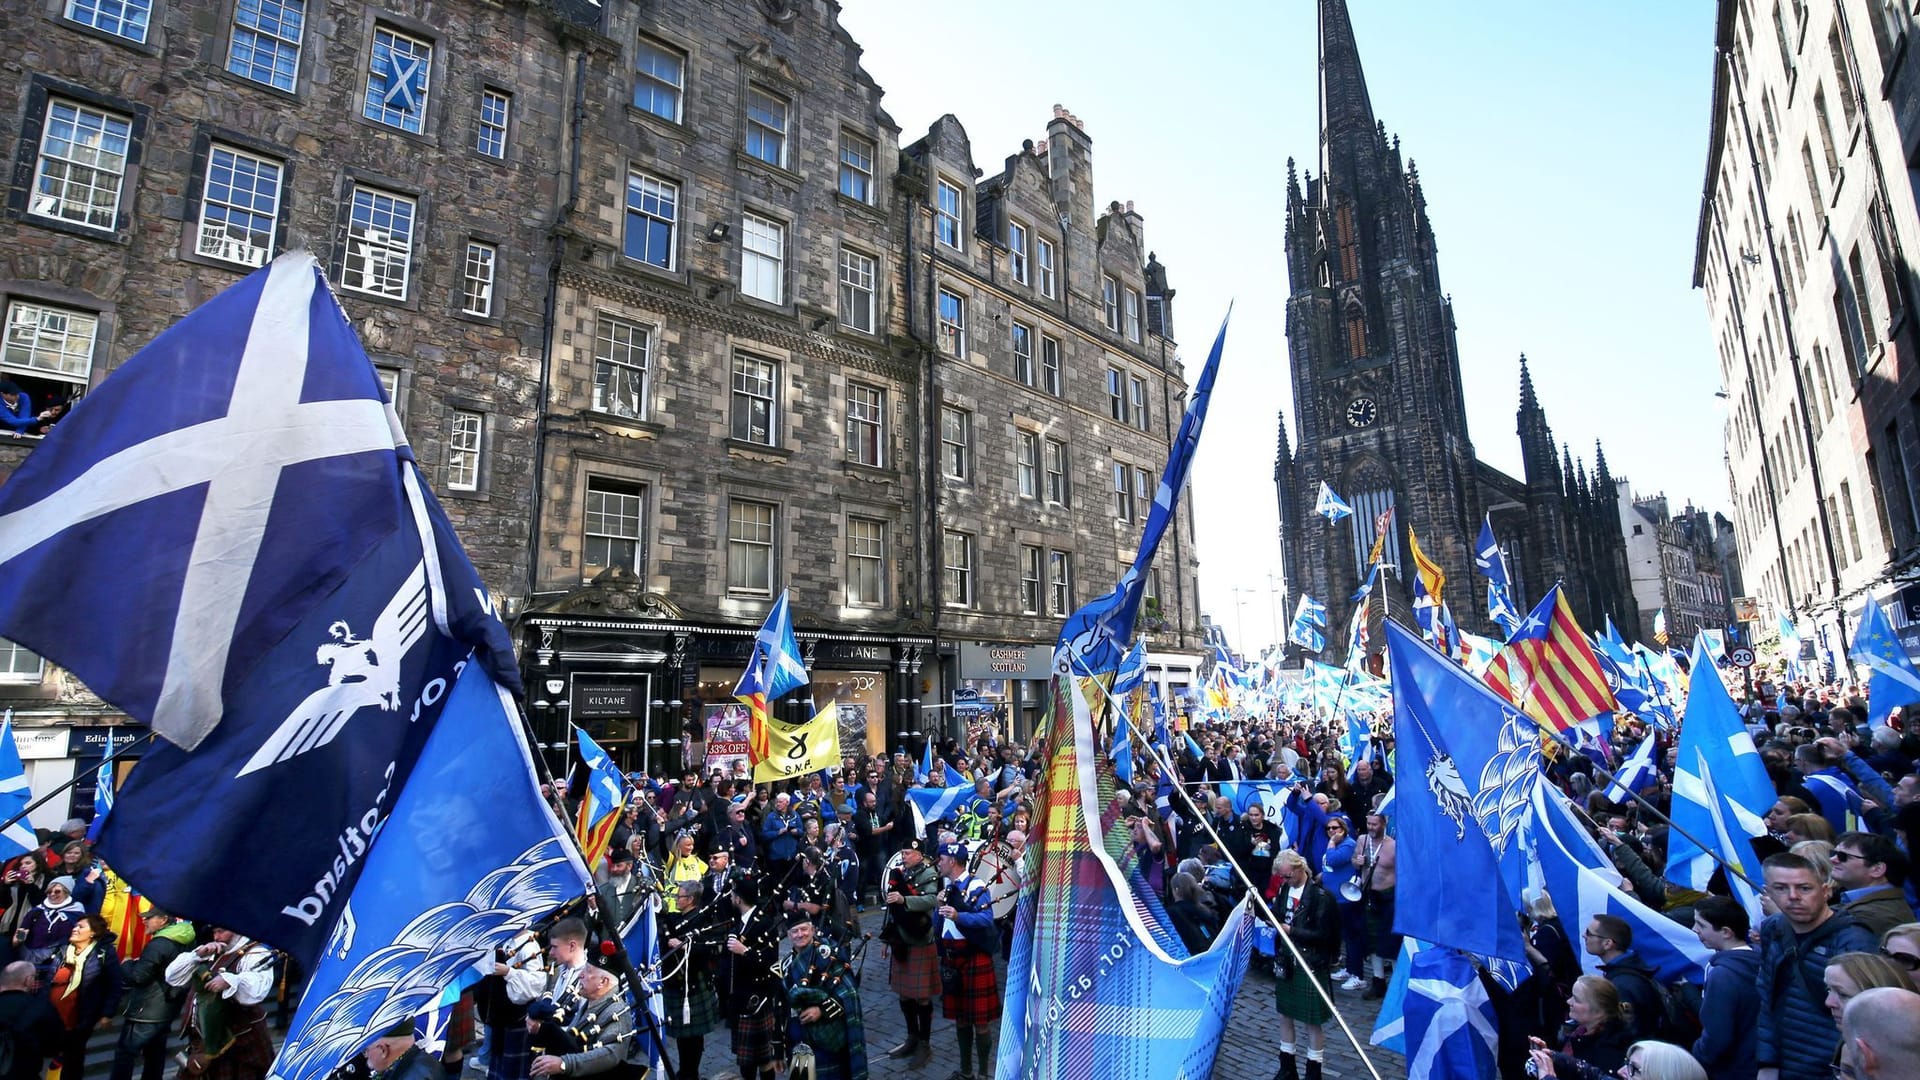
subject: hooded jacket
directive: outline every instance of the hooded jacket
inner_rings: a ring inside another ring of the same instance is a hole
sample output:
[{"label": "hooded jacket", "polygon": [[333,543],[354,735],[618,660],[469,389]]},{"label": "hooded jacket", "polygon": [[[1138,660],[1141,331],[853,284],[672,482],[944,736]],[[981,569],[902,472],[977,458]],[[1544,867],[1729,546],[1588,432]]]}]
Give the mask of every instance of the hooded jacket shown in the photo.
[{"label": "hooded jacket", "polygon": [[1778,1067],[1781,1080],[1823,1080],[1831,1075],[1831,1063],[1839,1041],[1838,1028],[1825,1004],[1824,969],[1834,957],[1851,951],[1876,952],[1878,940],[1843,911],[1835,911],[1827,920],[1806,934],[1797,934],[1784,915],[1771,916],[1761,925],[1757,982],[1760,1000],[1755,1064],[1762,1068]]},{"label": "hooded jacket", "polygon": [[1627,950],[1614,960],[1600,963],[1597,968],[1618,992],[1622,1002],[1630,1006],[1631,1012],[1628,1030],[1633,1039],[1655,1039],[1664,1019],[1663,995],[1659,987],[1657,972],[1633,951]]},{"label": "hooded jacket", "polygon": [[1709,1076],[1726,1080],[1753,1080],[1756,1075],[1754,1018],[1760,1005],[1756,984],[1760,956],[1757,950],[1746,948],[1715,952],[1709,962],[1700,1010],[1702,1032],[1690,1050]]},{"label": "hooded jacket", "polygon": [[169,1023],[175,1018],[184,995],[172,996],[165,978],[166,969],[174,958],[194,945],[194,928],[190,922],[178,921],[169,924],[151,938],[138,957],[123,964],[121,971],[126,990],[123,1017],[130,1022]]}]

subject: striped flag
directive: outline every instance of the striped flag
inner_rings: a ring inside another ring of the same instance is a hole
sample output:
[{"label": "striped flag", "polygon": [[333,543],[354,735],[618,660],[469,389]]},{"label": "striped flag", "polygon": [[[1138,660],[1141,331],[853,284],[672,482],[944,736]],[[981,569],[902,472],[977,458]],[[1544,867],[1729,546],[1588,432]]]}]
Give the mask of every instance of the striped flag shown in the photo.
[{"label": "striped flag", "polygon": [[1496,693],[1512,701],[1544,728],[1564,733],[1582,721],[1614,711],[1617,706],[1593,648],[1573,616],[1560,585],[1555,585],[1522,623],[1495,663],[1488,669],[1486,680]]},{"label": "striped flag", "polygon": [[597,867],[611,845],[612,836],[619,821],[625,798],[625,789],[620,776],[603,749],[583,730],[576,728],[581,764],[587,769],[587,781],[584,786],[575,824],[575,834],[588,868]]}]

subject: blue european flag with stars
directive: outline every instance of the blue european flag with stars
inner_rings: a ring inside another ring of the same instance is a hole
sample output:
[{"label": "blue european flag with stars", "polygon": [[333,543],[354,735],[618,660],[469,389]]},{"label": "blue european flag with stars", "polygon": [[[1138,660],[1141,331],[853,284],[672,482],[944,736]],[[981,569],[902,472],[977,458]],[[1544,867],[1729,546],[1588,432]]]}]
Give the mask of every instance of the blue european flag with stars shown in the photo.
[{"label": "blue european flag with stars", "polygon": [[1883,724],[1892,709],[1906,705],[1920,704],[1920,673],[1907,657],[1890,621],[1878,602],[1869,598],[1863,608],[1850,651],[1850,659],[1869,668],[1868,703],[1875,726]]}]

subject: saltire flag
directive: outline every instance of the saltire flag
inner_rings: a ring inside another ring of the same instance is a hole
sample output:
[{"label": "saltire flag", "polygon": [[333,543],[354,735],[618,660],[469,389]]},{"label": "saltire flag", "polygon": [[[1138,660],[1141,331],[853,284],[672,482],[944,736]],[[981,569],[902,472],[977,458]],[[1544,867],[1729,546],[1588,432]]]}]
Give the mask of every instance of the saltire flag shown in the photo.
[{"label": "saltire flag", "polygon": [[829,702],[816,711],[813,719],[802,725],[789,725],[770,719],[766,724],[769,755],[752,766],[755,783],[776,784],[812,773],[839,766],[842,762],[837,704]]},{"label": "saltire flag", "polygon": [[[276,944],[311,971],[363,869],[369,844],[409,777],[462,664],[480,664],[515,693],[521,685],[505,628],[420,474],[379,379],[309,254],[294,251],[238,282],[159,335],[80,401],[0,491],[0,634],[35,650],[160,736],[119,790],[99,844],[106,860],[162,908]],[[274,836],[275,857],[254,868],[247,889],[205,872],[264,834]],[[112,575],[73,575],[73,566],[114,566]]]},{"label": "saltire flag", "polygon": [[1368,614],[1368,600],[1380,569],[1377,563],[1370,567],[1368,576],[1356,594],[1351,598],[1355,603],[1348,629],[1345,667],[1351,671],[1358,671],[1363,668],[1370,642],[1370,630]]},{"label": "saltire flag", "polygon": [[1561,586],[1556,584],[1533,610],[1508,643],[1500,661],[1489,669],[1489,683],[1499,695],[1513,701],[1545,729],[1563,733],[1585,720],[1611,714],[1617,705],[1591,644],[1575,620]]},{"label": "saltire flag", "polygon": [[1200,746],[1186,730],[1181,732],[1184,747],[1194,760],[1201,760],[1204,756],[1204,752]]},{"label": "saltire flag", "polygon": [[107,736],[107,751],[95,773],[95,794],[92,820],[87,829],[86,838],[90,844],[97,844],[100,834],[112,809],[116,794],[116,780],[112,732],[109,728]]},{"label": "saltire flag", "polygon": [[1458,634],[1461,644],[1464,665],[1471,674],[1483,678],[1501,649],[1501,642],[1462,630]]},{"label": "saltire flag", "polygon": [[[1413,966],[1412,958],[1430,947],[1413,938],[1403,936],[1399,952],[1391,967],[1391,972],[1369,1040],[1370,1045],[1381,1047],[1405,1056],[1406,1051],[1406,1022],[1404,1008]],[[1380,812],[1384,814],[1387,808],[1383,803]]]},{"label": "saltire flag", "polygon": [[1113,741],[1110,750],[1116,777],[1131,787],[1133,777],[1132,733],[1144,718],[1148,670],[1145,639],[1136,642],[1123,661],[1112,687],[1112,696],[1117,707]]},{"label": "saltire flag", "polygon": [[[1696,984],[1703,981],[1708,952],[1687,924],[1676,922],[1620,889],[1618,872],[1581,826],[1568,799],[1549,783],[1533,784],[1531,832],[1542,880],[1566,927],[1584,927],[1596,914],[1609,914],[1624,919],[1632,928],[1633,951],[1655,970],[1662,985],[1684,980]],[[1597,975],[1599,958],[1581,949],[1583,969]]]},{"label": "saltire flag", "polygon": [[1289,634],[1289,640],[1311,652],[1319,652],[1325,647],[1325,636],[1323,632],[1327,624],[1327,610],[1325,604],[1304,593],[1298,602]]},{"label": "saltire flag", "polygon": [[1674,715],[1674,703],[1679,699],[1680,671],[1673,658],[1664,651],[1657,652],[1648,648],[1642,643],[1635,643],[1633,650],[1640,662],[1641,669],[1648,679],[1661,705],[1670,717]]},{"label": "saltire flag", "polygon": [[0,862],[34,850],[39,846],[37,838],[25,816],[27,807],[32,798],[23,762],[19,754],[13,733],[12,714],[10,708],[0,726],[0,809],[1,821],[11,822],[0,834]]},{"label": "saltire flag", "polygon": [[1716,629],[1703,629],[1698,632],[1696,646],[1703,648],[1706,656],[1716,665],[1727,663],[1726,648],[1727,638],[1724,630]]},{"label": "saltire flag", "polygon": [[914,779],[915,784],[922,785],[929,783],[932,776],[935,758],[933,750],[933,740],[930,734],[924,741],[922,757],[916,769]]},{"label": "saltire flag", "polygon": [[383,105],[400,112],[411,113],[419,111],[427,89],[429,55],[404,52],[395,47],[390,47],[386,55],[384,85],[378,92]]},{"label": "saltire flag", "polygon": [[1791,618],[1783,614],[1776,619],[1780,641],[1780,652],[1785,663],[1787,676],[1791,679],[1797,680],[1804,677],[1801,659],[1802,647],[1802,639],[1797,628]]},{"label": "saltire flag", "polygon": [[1606,642],[1623,649],[1627,646],[1624,638],[1620,635],[1617,628],[1611,619],[1610,615],[1603,615],[1603,632],[1602,636]]},{"label": "saltire flag", "polygon": [[539,794],[534,769],[509,695],[477,664],[466,664],[446,696],[445,722],[435,726],[406,787],[365,858],[364,884],[345,903],[316,962],[285,1042],[270,1073],[274,1080],[321,1080],[391,1027],[431,1009],[456,987],[473,982],[512,938],[592,886],[590,876],[565,828]]},{"label": "saltire flag", "polygon": [[1296,787],[1305,786],[1308,782],[1305,778],[1296,777],[1289,780],[1266,779],[1218,782],[1214,785],[1219,795],[1229,799],[1236,815],[1243,815],[1250,806],[1260,804],[1267,818],[1282,830],[1284,844],[1289,845],[1303,845],[1301,815],[1288,807],[1289,796]]},{"label": "saltire flag", "polygon": [[1116,723],[1114,737],[1110,749],[1110,755],[1115,776],[1120,783],[1130,787],[1133,783],[1133,765],[1131,727],[1125,716],[1121,715]]},{"label": "saltire flag", "polygon": [[580,765],[586,776],[574,825],[574,833],[587,867],[598,867],[610,847],[613,834],[620,821],[625,801],[625,787],[622,777],[606,753],[584,729],[575,727]]},{"label": "saltire flag", "polygon": [[625,985],[628,1000],[633,1009],[637,1053],[630,1054],[629,1060],[649,1066],[648,1076],[666,1076],[663,1033],[666,1023],[660,966],[660,941],[657,926],[658,897],[648,896],[620,932],[622,944],[641,982],[641,986]]},{"label": "saltire flag", "polygon": [[1849,654],[1851,659],[1869,668],[1868,701],[1873,726],[1882,726],[1892,710],[1901,706],[1920,703],[1920,673],[1906,656],[1890,621],[1877,601],[1868,596],[1862,611]]},{"label": "saltire flag", "polygon": [[1416,571],[1413,582],[1413,610],[1415,618],[1421,628],[1423,637],[1447,655],[1452,656],[1453,646],[1440,615],[1446,577],[1444,571],[1424,553],[1413,530],[1409,529],[1408,536],[1410,553]]},{"label": "saltire flag", "polygon": [[1385,552],[1385,544],[1392,527],[1395,507],[1390,506],[1375,517],[1375,539],[1369,553],[1369,565],[1376,568],[1381,566]]},{"label": "saltire flag", "polygon": [[1408,1080],[1478,1080],[1495,1075],[1495,1058],[1498,1039],[1495,1008],[1471,957],[1451,948],[1422,948],[1411,957],[1401,1007]]},{"label": "saltire flag", "polygon": [[1659,779],[1654,759],[1654,754],[1659,740],[1650,730],[1635,749],[1613,774],[1614,782],[1607,788],[1606,797],[1615,804],[1623,805],[1630,801],[1632,794],[1641,794],[1657,785]]},{"label": "saltire flag", "polygon": [[956,816],[972,799],[976,789],[974,784],[959,777],[960,783],[951,783],[943,788],[910,788],[905,792],[916,822],[915,836],[924,835],[928,824]]},{"label": "saltire flag", "polygon": [[1095,835],[1115,790],[1111,770],[1099,767],[1093,702],[1107,702],[1099,687],[1113,678],[1137,616],[1145,573],[1166,530],[1200,436],[1224,347],[1224,322],[1188,403],[1133,563],[1112,592],[1082,607],[1064,624],[1056,651],[1048,745],[1054,749],[1036,813],[1030,860],[1032,880],[1018,902],[995,1075],[1042,1080],[1134,1080],[1210,1075],[1251,947],[1252,923],[1243,904],[1228,915],[1216,942],[1202,954],[1189,956],[1150,890],[1143,889],[1130,843],[1121,832]]},{"label": "saltire flag", "polygon": [[1477,571],[1488,579],[1489,617],[1508,638],[1515,633],[1521,621],[1504,557],[1491,527],[1490,515],[1485,517],[1475,545],[1475,565]]},{"label": "saltire flag", "polygon": [[1485,686],[1396,623],[1388,621],[1386,631],[1394,694],[1394,727],[1398,761],[1397,799],[1408,803],[1396,818],[1401,866],[1409,881],[1453,881],[1460,889],[1407,890],[1398,896],[1393,931],[1485,956],[1525,961],[1525,949],[1515,914],[1523,867],[1517,837],[1529,811],[1528,789],[1537,785],[1540,772],[1536,732],[1514,708],[1490,693]]},{"label": "saltire flag", "polygon": [[1326,482],[1322,480],[1313,512],[1326,518],[1329,524],[1335,524],[1353,513],[1352,507],[1329,487]]},{"label": "saltire flag", "polygon": [[749,708],[749,758],[754,766],[767,759],[771,751],[768,730],[770,703],[787,694],[808,685],[808,676],[793,632],[787,591],[783,590],[771,608],[757,635],[753,651],[733,692],[733,696]]},{"label": "saltire flag", "polygon": [[1670,639],[1667,627],[1666,614],[1664,608],[1660,608],[1655,613],[1653,620],[1653,637],[1656,643],[1662,646],[1668,645]]},{"label": "saltire flag", "polygon": [[[1750,841],[1768,833],[1764,819],[1778,796],[1752,740],[1714,664],[1703,662],[1692,665],[1685,721],[1680,730],[1670,812],[1677,828],[1670,831],[1667,875],[1678,884],[1703,892],[1717,867],[1715,859],[1695,843],[1695,839],[1713,846],[1713,853],[1756,883],[1761,880],[1761,866]],[[1758,893],[1734,874],[1727,874],[1729,887],[1752,910],[1758,910]]]},{"label": "saltire flag", "polygon": [[1662,712],[1658,707],[1637,657],[1617,638],[1609,634],[1594,636],[1595,655],[1599,662],[1609,688],[1614,694],[1619,707],[1631,712],[1650,723],[1671,727],[1673,719],[1670,711]]}]

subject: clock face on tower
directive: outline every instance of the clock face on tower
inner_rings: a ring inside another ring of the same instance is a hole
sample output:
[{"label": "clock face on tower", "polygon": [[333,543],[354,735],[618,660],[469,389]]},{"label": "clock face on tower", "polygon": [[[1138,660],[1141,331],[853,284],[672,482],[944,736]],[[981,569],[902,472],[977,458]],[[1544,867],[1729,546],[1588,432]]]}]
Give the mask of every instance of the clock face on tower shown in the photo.
[{"label": "clock face on tower", "polygon": [[1345,419],[1350,426],[1357,429],[1369,428],[1378,421],[1378,406],[1372,398],[1363,396],[1354,399],[1345,409]]}]

